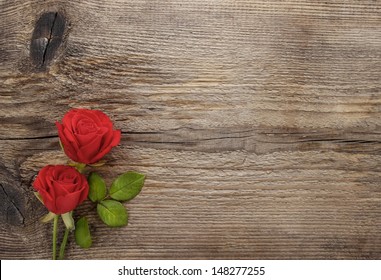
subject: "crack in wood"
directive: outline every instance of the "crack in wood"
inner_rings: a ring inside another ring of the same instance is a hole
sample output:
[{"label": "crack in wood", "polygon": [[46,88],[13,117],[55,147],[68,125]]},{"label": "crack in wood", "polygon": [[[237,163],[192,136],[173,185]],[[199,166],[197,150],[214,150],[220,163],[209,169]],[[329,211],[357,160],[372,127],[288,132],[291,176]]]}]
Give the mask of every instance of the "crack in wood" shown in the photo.
[{"label": "crack in wood", "polygon": [[15,216],[13,213],[13,216],[9,210],[10,209],[16,211],[16,215],[18,215],[20,219],[20,224],[24,224],[25,218],[23,214],[19,208],[7,192],[4,187],[3,184],[0,184],[0,188],[1,188],[7,200],[8,202],[9,200],[10,205],[7,207],[6,216],[7,223],[14,224],[14,220]]},{"label": "crack in wood", "polygon": [[63,40],[64,30],[65,32],[66,21],[62,14],[58,12],[49,12],[41,15],[41,17],[36,22],[31,41],[30,48],[30,56],[34,65],[36,69],[41,70],[45,70],[48,65],[53,59],[57,51]]},{"label": "crack in wood", "polygon": [[51,139],[58,138],[58,135],[53,135],[49,136],[45,136],[27,137],[12,137],[0,138],[0,141],[15,141],[32,140],[38,140]]},{"label": "crack in wood", "polygon": [[54,26],[55,25],[58,13],[56,12],[54,16],[53,23],[52,23],[50,31],[48,40],[43,53],[42,61],[42,65],[45,65],[46,60],[46,56],[49,45],[51,43],[53,30]]}]

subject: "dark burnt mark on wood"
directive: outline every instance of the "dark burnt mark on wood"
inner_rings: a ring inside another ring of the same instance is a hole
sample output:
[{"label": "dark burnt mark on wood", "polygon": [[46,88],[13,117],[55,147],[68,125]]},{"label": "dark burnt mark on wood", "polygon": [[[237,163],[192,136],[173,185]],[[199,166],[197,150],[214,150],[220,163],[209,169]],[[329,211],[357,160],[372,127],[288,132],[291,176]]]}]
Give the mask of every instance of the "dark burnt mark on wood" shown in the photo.
[{"label": "dark burnt mark on wood", "polygon": [[30,50],[30,55],[32,62],[37,69],[41,70],[45,70],[46,68],[53,59],[58,49],[62,42],[66,24],[66,20],[62,14],[58,12],[49,12],[41,15],[41,17],[37,20],[32,37],[31,41]]}]

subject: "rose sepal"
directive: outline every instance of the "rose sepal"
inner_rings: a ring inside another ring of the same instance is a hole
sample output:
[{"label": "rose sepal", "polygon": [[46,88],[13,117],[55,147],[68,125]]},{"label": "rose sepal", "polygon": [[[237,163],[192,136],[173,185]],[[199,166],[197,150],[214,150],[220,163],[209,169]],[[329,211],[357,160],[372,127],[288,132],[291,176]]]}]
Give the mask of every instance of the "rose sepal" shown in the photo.
[{"label": "rose sepal", "polygon": [[100,167],[106,164],[108,162],[105,160],[101,160],[97,162],[92,164],[88,164],[89,166],[94,167]]},{"label": "rose sepal", "polygon": [[47,223],[53,220],[57,215],[54,213],[53,212],[49,212],[49,213],[42,217],[41,220],[42,223]]},{"label": "rose sepal", "polygon": [[59,138],[59,143],[60,147],[63,152],[65,151],[61,140]]},{"label": "rose sepal", "polygon": [[39,201],[43,204],[44,204],[42,197],[38,192],[34,192],[34,194]]},{"label": "rose sepal", "polygon": [[74,220],[72,216],[72,211],[65,213],[61,215],[65,225],[68,230],[74,230],[75,228],[75,224]]},{"label": "rose sepal", "polygon": [[68,161],[67,165],[68,163],[68,165],[73,167],[77,169],[78,172],[82,173],[86,167],[86,164],[84,163],[80,163],[72,161]]}]

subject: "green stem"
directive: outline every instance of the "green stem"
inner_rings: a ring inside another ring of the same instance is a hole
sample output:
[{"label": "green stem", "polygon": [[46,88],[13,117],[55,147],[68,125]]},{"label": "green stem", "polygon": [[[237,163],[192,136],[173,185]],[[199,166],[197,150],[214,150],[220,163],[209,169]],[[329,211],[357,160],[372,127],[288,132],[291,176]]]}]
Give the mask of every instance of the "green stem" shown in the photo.
[{"label": "green stem", "polygon": [[59,255],[59,260],[63,260],[64,258],[64,254],[68,238],[69,231],[70,230],[66,228],[62,243],[61,243]]},{"label": "green stem", "polygon": [[56,251],[57,239],[57,235],[58,221],[59,215],[57,215],[54,217],[53,230],[53,260],[56,260]]}]

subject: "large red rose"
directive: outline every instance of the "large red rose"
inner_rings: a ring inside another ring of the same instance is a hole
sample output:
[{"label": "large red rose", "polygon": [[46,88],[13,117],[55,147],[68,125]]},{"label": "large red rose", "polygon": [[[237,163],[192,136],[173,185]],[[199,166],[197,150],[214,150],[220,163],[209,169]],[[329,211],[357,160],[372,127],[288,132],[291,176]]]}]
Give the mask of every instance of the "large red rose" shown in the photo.
[{"label": "large red rose", "polygon": [[57,214],[63,214],[73,210],[86,199],[89,191],[89,186],[85,176],[79,172],[73,167],[62,165],[49,165],[40,170],[33,184],[34,189],[39,193],[42,198],[44,204],[50,212]]},{"label": "large red rose", "polygon": [[73,109],[63,116],[62,123],[56,122],[58,132],[64,151],[69,158],[76,162],[88,164],[96,163],[109,152],[114,147],[120,143],[121,134],[120,130],[113,130],[113,124],[107,115],[102,112],[97,110],[79,109]]}]

